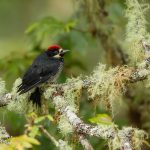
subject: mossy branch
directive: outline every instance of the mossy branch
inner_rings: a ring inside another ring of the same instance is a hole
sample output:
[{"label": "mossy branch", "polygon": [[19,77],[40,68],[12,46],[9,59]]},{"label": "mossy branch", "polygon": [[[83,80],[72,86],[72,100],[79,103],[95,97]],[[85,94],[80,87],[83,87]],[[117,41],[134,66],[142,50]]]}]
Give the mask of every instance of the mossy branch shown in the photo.
[{"label": "mossy branch", "polygon": [[[93,88],[95,93],[91,97],[91,93],[89,93],[89,97],[95,99],[100,98],[102,94],[106,97],[110,95],[105,95],[105,89],[103,92],[103,88],[109,90],[108,87],[112,86],[113,90],[111,98],[115,97],[124,90],[126,84],[139,81],[146,79],[150,72],[149,68],[150,63],[148,59],[135,68],[124,67],[105,70],[105,66],[100,64],[91,76],[83,78],[83,77],[68,80],[65,84],[53,84],[45,91],[44,96],[46,99],[51,100],[55,107],[56,111],[58,111],[67,118],[68,123],[72,126],[72,131],[70,130],[69,132],[76,132],[80,135],[86,135],[99,137],[105,139],[109,141],[109,145],[115,149],[125,147],[132,147],[135,145],[135,141],[132,141],[133,137],[137,141],[141,141],[146,138],[144,137],[145,133],[143,131],[133,128],[129,127],[119,130],[116,125],[93,125],[84,123],[76,114],[77,112],[77,108],[75,103],[75,99],[80,97],[80,93],[84,88],[88,91],[92,92]],[[7,108],[9,108],[13,101],[15,110],[17,106],[16,100],[20,98],[20,103],[21,101],[22,97],[17,94],[14,88],[12,93],[6,93],[6,90],[3,89],[3,91],[0,96],[0,106],[4,106],[8,105]],[[23,98],[28,97],[27,93]],[[107,80],[108,77],[112,80]],[[140,145],[141,142],[136,142]],[[21,110],[25,110],[22,107]],[[70,96],[72,99],[69,100]],[[99,79],[99,74],[101,74]],[[13,85],[16,87],[18,85]]]},{"label": "mossy branch", "polygon": [[[141,142],[144,138],[145,133],[143,131],[133,128],[124,128],[120,131],[117,126],[111,125],[107,126],[103,125],[93,125],[84,123],[76,114],[77,112],[77,108],[75,104],[75,99],[80,98],[80,94],[83,88],[87,90],[87,91],[94,92],[94,94],[89,93],[89,97],[93,99],[99,99],[103,93],[107,101],[107,98],[108,95],[104,93],[109,90],[113,91],[111,94],[110,101],[107,102],[111,104],[111,99],[114,99],[124,89],[125,85],[131,83],[140,81],[146,79],[150,73],[149,69],[150,65],[149,59],[147,59],[136,68],[123,67],[104,70],[107,68],[100,64],[96,69],[91,76],[83,78],[83,77],[68,80],[65,84],[54,84],[49,87],[44,93],[44,97],[49,100],[51,99],[55,107],[56,111],[59,111],[67,119],[61,124],[68,123],[66,132],[63,128],[67,135],[68,131],[68,125],[73,127],[69,132],[76,131],[80,136],[81,134],[86,135],[99,137],[105,139],[109,141],[109,145],[114,149],[126,147],[133,147],[133,145],[140,146]],[[25,98],[28,98],[28,93],[23,96],[19,96],[16,92],[16,88],[19,83],[17,78],[16,84],[14,85],[12,93],[7,93],[3,81],[1,81],[1,85],[0,106],[7,106],[7,108],[16,110],[16,109],[21,111],[26,109],[22,106],[27,107],[24,103]],[[17,99],[22,103],[20,109],[17,108],[18,104]],[[136,139],[137,144],[135,144],[135,141],[132,141],[133,138]],[[104,91],[103,92],[103,88],[108,90]],[[84,142],[80,138],[80,142]],[[111,79],[112,80],[108,80],[108,78]],[[112,89],[107,89],[111,87]]]}]

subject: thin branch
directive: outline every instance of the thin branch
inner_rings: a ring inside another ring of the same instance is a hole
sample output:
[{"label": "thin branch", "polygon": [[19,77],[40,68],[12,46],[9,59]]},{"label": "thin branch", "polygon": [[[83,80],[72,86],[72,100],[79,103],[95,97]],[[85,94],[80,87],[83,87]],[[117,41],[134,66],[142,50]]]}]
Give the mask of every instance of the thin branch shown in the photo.
[{"label": "thin branch", "polygon": [[57,141],[46,129],[42,126],[39,127],[42,133],[47,136],[49,140],[53,142],[56,147],[61,150],[64,150],[62,149],[67,150],[65,149],[69,150],[73,150],[72,149],[68,144],[67,141],[64,141],[60,139]]},{"label": "thin branch", "polygon": [[82,145],[84,149],[85,150],[94,150],[92,146],[88,141],[83,135],[79,135],[79,140]]},{"label": "thin branch", "polygon": [[58,143],[57,141],[46,129],[42,126],[39,127],[39,128],[43,134],[47,136],[49,140],[53,142],[56,147],[60,146],[59,145],[59,141]]}]

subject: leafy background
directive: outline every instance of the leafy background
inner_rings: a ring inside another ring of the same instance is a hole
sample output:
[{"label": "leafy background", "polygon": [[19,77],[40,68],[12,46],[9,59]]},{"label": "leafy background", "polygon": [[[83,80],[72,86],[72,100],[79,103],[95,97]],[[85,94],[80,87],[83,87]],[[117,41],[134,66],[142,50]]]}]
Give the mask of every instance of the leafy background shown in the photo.
[{"label": "leafy background", "polygon": [[[8,90],[10,90],[16,78],[21,77],[34,58],[48,46],[55,43],[60,44],[63,48],[71,50],[70,54],[67,55],[65,59],[65,67],[58,82],[65,82],[67,77],[75,77],[81,74],[86,75],[90,74],[98,63],[99,62],[107,64],[108,67],[127,64],[128,60],[126,49],[124,47],[124,42],[126,34],[125,27],[127,22],[127,18],[125,18],[125,0],[92,0],[94,1],[86,0],[40,0],[32,0],[28,1],[24,0],[15,0],[11,1],[5,0],[1,0],[0,5],[0,76],[6,81]],[[101,105],[96,107],[91,101],[86,101],[86,95],[83,95],[83,99],[81,100],[80,111],[80,116],[87,122],[91,121],[92,122],[103,117],[109,122],[112,119],[121,127],[129,125],[144,129],[148,132],[150,132],[150,118],[149,116],[150,110],[149,106],[150,102],[150,95],[149,88],[144,89],[145,83],[143,82],[129,86],[126,93],[124,94],[123,101],[119,102],[114,117],[110,118],[109,110],[105,110]],[[26,117],[15,112],[10,112],[1,107],[0,112],[0,121],[6,128],[6,129],[10,135],[14,136],[23,134],[24,130],[24,126],[26,123]],[[45,137],[38,136],[40,143],[41,141],[41,146],[34,147],[34,149],[51,149],[56,147]],[[95,138],[89,138],[92,144],[96,150],[107,149],[106,143],[102,140]],[[56,126],[48,122],[45,122],[48,130],[58,138],[63,138]],[[51,108],[51,114],[55,114],[53,108]],[[147,12],[146,16],[148,21],[150,21]],[[78,150],[82,147],[78,144]],[[105,114],[103,115],[97,115],[99,114]],[[149,31],[149,24],[148,26],[147,25]]]}]

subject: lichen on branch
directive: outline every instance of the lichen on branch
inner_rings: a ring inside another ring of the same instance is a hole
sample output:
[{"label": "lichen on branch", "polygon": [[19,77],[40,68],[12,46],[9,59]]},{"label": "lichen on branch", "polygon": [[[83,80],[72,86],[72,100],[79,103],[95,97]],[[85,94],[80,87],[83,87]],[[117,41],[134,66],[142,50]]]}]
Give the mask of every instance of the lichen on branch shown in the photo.
[{"label": "lichen on branch", "polygon": [[145,51],[143,47],[143,41],[145,41],[149,46],[150,44],[150,35],[147,31],[146,26],[147,26],[147,22],[145,18],[145,14],[147,11],[149,7],[149,5],[144,3],[145,4],[140,3],[140,5],[138,0],[126,0],[127,9],[126,10],[126,16],[128,20],[128,22],[126,26],[126,33],[125,46],[129,56],[130,60],[132,63],[136,63],[142,60],[146,57],[147,59],[150,55],[150,51]]}]

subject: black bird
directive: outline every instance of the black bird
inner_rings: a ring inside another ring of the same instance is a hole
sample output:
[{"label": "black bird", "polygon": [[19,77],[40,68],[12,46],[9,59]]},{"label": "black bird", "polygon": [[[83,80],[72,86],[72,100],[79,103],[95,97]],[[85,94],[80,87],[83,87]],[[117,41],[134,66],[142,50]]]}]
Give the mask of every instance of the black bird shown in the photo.
[{"label": "black bird", "polygon": [[64,60],[63,56],[66,55],[64,54],[70,50],[64,50],[58,45],[51,45],[53,46],[49,46],[47,50],[35,58],[35,59],[32,64],[28,69],[24,75],[22,81],[22,82],[18,87],[18,93],[21,94],[25,93],[31,90],[32,89],[34,89],[34,92],[31,93],[30,99],[33,103],[40,107],[41,105],[41,96],[42,92],[41,87],[44,83],[52,83],[56,81],[60,74],[63,68],[64,64]]}]

